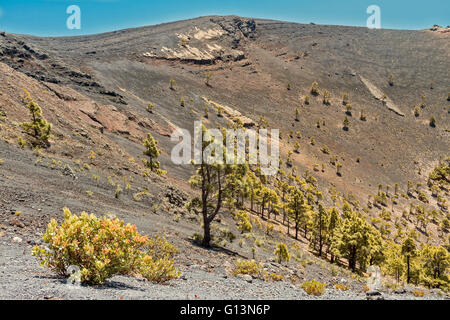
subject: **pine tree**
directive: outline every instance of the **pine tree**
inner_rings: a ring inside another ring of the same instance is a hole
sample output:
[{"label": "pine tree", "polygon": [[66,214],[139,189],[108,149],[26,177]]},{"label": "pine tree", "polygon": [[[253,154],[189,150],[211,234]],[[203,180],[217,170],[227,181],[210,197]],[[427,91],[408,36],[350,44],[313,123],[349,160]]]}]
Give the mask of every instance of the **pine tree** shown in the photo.
[{"label": "pine tree", "polygon": [[325,89],[324,88],[323,97],[323,104],[328,105],[332,104],[331,103],[331,93]]},{"label": "pine tree", "polygon": [[410,269],[411,263],[411,259],[416,256],[416,252],[417,250],[415,242],[412,238],[409,238],[405,239],[402,245],[401,252],[404,257],[405,255],[407,267],[407,274],[406,272],[407,278],[407,282],[409,285],[411,279],[410,274],[411,274]]},{"label": "pine tree", "polygon": [[350,123],[346,115],[343,122],[343,130],[345,131],[349,131],[349,125]]},{"label": "pine tree", "polygon": [[209,72],[206,72],[205,77],[205,84],[208,86],[210,86],[210,82],[212,78],[212,76],[211,72],[207,71]]},{"label": "pine tree", "polygon": [[217,143],[217,147],[222,149],[223,159],[222,163],[209,161],[204,158],[206,148],[215,142],[213,137],[208,138],[206,128],[202,125],[202,132],[203,140],[201,153],[202,159],[201,163],[193,163],[196,168],[196,172],[191,178],[189,182],[192,188],[199,189],[202,195],[191,200],[192,208],[200,210],[203,218],[203,230],[204,232],[202,244],[206,247],[210,247],[211,235],[211,224],[217,216],[223,205],[223,203],[233,197],[233,181],[237,178],[243,179],[246,174],[245,169],[242,168],[242,165],[226,164],[226,149],[222,143]]},{"label": "pine tree", "polygon": [[291,218],[294,222],[295,226],[295,239],[299,240],[298,239],[298,232],[300,228],[300,225],[303,225],[306,238],[308,228],[310,221],[311,209],[305,200],[303,192],[299,188],[293,187],[290,193],[290,199],[288,203],[288,207],[290,211]]},{"label": "pine tree", "polygon": [[329,224],[329,217],[327,212],[321,203],[318,205],[318,211],[314,212],[313,221],[313,234],[311,244],[312,242],[313,247],[317,249],[319,257],[322,256],[323,246],[327,242],[328,238],[328,232],[327,228]]},{"label": "pine tree", "polygon": [[433,279],[440,280],[445,277],[446,271],[450,265],[450,255],[448,251],[443,247],[437,247],[430,245],[425,245],[420,254],[423,262],[423,266],[426,276]]},{"label": "pine tree", "polygon": [[169,87],[170,89],[175,91],[176,89],[176,81],[171,77],[169,81]]},{"label": "pine tree", "polygon": [[370,260],[370,252],[371,238],[373,231],[362,217],[357,213],[350,210],[344,212],[344,219],[334,239],[335,245],[338,250],[339,254],[347,259],[349,267],[352,271],[356,271],[358,262],[362,270]]},{"label": "pine tree", "polygon": [[294,152],[298,154],[300,153],[300,145],[297,141],[294,146]]},{"label": "pine tree", "polygon": [[152,102],[148,102],[147,109],[147,110],[149,113],[153,113],[154,106]]},{"label": "pine tree", "polygon": [[280,264],[284,261],[289,262],[290,260],[290,255],[287,247],[286,244],[282,243],[278,243],[275,249],[274,253],[277,258],[277,262]]},{"label": "pine tree", "polygon": [[389,76],[389,81],[388,81],[390,86],[394,86],[394,80],[395,76],[391,73]]},{"label": "pine tree", "polygon": [[320,94],[319,91],[319,85],[316,81],[314,82],[313,83],[311,87],[310,92],[310,93],[315,96],[318,96]]},{"label": "pine tree", "polygon": [[30,113],[32,118],[30,122],[25,122],[21,124],[25,131],[35,138],[35,143],[46,146],[49,146],[49,140],[51,132],[52,125],[43,118],[42,114],[42,110],[38,104],[33,101],[28,91],[26,91],[26,96],[24,100],[27,103],[27,107]]},{"label": "pine tree", "polygon": [[298,108],[296,108],[295,113],[295,119],[298,123],[300,119],[300,112]]},{"label": "pine tree", "polygon": [[160,162],[155,160],[159,157],[160,153],[161,155],[161,151],[158,147],[158,141],[156,141],[150,133],[148,133],[147,138],[143,141],[143,145],[146,149],[142,153],[147,156],[150,160],[144,159],[143,160],[144,164],[153,172],[157,173],[158,175],[162,175],[166,172],[165,171],[160,169]]},{"label": "pine tree", "polygon": [[345,107],[349,102],[349,97],[348,93],[344,93],[343,96],[342,102]]},{"label": "pine tree", "polygon": [[336,207],[332,207],[332,208],[328,210],[329,220],[328,227],[327,225],[328,241],[328,248],[327,250],[329,254],[330,252],[330,262],[333,263],[335,259],[335,257],[339,255],[339,253],[335,244],[337,244],[338,234],[342,220]]}]

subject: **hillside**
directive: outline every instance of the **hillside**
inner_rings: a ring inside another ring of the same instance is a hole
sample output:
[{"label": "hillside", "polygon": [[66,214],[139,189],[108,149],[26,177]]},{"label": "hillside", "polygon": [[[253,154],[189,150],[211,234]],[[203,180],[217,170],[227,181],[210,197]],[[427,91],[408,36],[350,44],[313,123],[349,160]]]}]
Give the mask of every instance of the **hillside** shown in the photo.
[{"label": "hillside", "polygon": [[[364,298],[364,278],[349,272],[344,258],[341,266],[328,263],[328,256],[318,257],[308,244],[309,236],[294,240],[292,231],[289,237],[280,215],[259,218],[258,212],[249,212],[255,231],[249,239],[240,235],[228,210],[224,207],[214,231],[218,239],[213,249],[206,250],[191,240],[194,233],[201,233],[201,218],[184,206],[198,193],[190,188],[188,181],[195,171],[192,167],[172,164],[170,156],[174,143],[169,138],[177,127],[193,131],[194,120],[202,120],[209,129],[236,121],[235,113],[251,127],[265,126],[280,129],[284,180],[291,174],[305,180],[315,177],[314,192],[321,191],[325,208],[342,207],[346,201],[383,235],[384,239],[399,244],[413,230],[418,244],[449,245],[448,229],[442,226],[448,215],[449,188],[447,183],[433,189],[429,178],[434,169],[449,156],[450,33],[445,30],[405,31],[290,23],[230,16],[212,16],[190,20],[82,37],[41,38],[0,32],[0,171],[0,202],[1,246],[9,250],[11,260],[1,262],[6,266],[15,260],[22,261],[14,270],[26,265],[30,276],[42,271],[34,259],[22,254],[39,240],[51,217],[63,218],[61,208],[113,215],[136,224],[141,232],[163,234],[180,249],[177,262],[191,279],[176,281],[208,281],[207,271],[220,278],[223,264],[233,265],[235,259],[252,259],[252,240],[264,243],[256,248],[256,254],[270,272],[284,274],[285,282],[261,290],[261,296],[252,291],[241,297],[269,297],[292,299],[303,294],[296,282],[320,279],[332,287],[335,282],[348,283],[355,298]],[[46,120],[52,124],[50,147],[32,150],[32,142],[19,123],[29,121],[25,89],[39,106]],[[167,175],[159,176],[148,171],[141,161],[143,150],[142,141],[150,132],[163,150],[158,159]],[[273,262],[273,246],[284,241],[295,258],[285,266]],[[239,237],[231,243],[220,235],[226,228]],[[44,289],[54,298],[65,298],[64,292]],[[23,297],[44,298],[40,292],[31,291]],[[205,292],[200,298],[217,297],[217,292]],[[265,225],[275,225],[275,231],[268,236]],[[340,290],[334,290],[328,298],[339,299]],[[318,85],[318,96],[310,93],[314,82]],[[8,297],[13,291],[10,286],[1,297]],[[349,122],[348,131],[342,129],[345,117]],[[292,293],[282,293],[284,286],[293,289]],[[324,89],[331,95],[324,104]],[[22,243],[13,242],[14,236],[23,239]],[[292,158],[292,165],[286,166],[287,157]],[[347,105],[343,103],[343,95],[348,94]],[[150,113],[147,108],[150,101],[154,105]],[[28,141],[20,146],[19,137]],[[297,142],[300,150],[292,153]],[[338,175],[337,163],[343,165]],[[259,231],[256,220],[264,226]],[[0,277],[10,277],[5,270]]]}]

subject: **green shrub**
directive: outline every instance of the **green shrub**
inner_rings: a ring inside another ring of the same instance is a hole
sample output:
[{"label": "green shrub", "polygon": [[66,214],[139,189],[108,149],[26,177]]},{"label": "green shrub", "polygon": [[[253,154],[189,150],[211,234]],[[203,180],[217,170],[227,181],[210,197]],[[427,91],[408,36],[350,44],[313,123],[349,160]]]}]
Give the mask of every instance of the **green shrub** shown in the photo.
[{"label": "green shrub", "polygon": [[421,113],[421,111],[419,107],[417,106],[415,106],[414,109],[414,116],[417,117],[415,118],[420,117]]},{"label": "green shrub", "polygon": [[310,103],[310,96],[308,95],[306,95],[304,99],[304,103],[307,105],[311,104]]},{"label": "green shrub", "polygon": [[236,262],[234,273],[235,276],[239,274],[257,275],[261,275],[261,274],[263,270],[263,265],[261,264],[256,263],[255,260],[244,260],[238,259]]},{"label": "green shrub", "polygon": [[391,73],[389,76],[389,81],[388,81],[390,86],[394,86],[394,78],[395,78],[393,74]]},{"label": "green shrub", "polygon": [[422,94],[421,99],[421,101],[420,108],[425,109],[426,107],[426,99],[425,95]]},{"label": "green shrub", "polygon": [[120,185],[119,182],[116,186],[115,193],[115,198],[118,199],[119,199],[120,195],[123,191],[123,190]]},{"label": "green shrub", "polygon": [[429,125],[434,128],[436,127],[436,119],[433,117],[431,117],[429,121]]},{"label": "green shrub", "polygon": [[348,116],[352,116],[352,108],[351,104],[347,104],[346,107],[346,113]]},{"label": "green shrub", "polygon": [[283,275],[278,274],[274,273],[270,273],[270,275],[269,275],[272,280],[275,281],[282,281],[284,279]]},{"label": "green shrub", "polygon": [[169,87],[171,90],[175,90],[176,86],[176,81],[171,77],[169,81]]},{"label": "green shrub", "polygon": [[317,96],[320,94],[319,91],[319,85],[315,80],[312,85],[310,91],[312,95]]},{"label": "green shrub", "polygon": [[243,233],[248,233],[252,231],[252,225],[251,223],[247,212],[242,210],[243,211],[239,211],[236,215],[237,220],[238,220],[237,228]]},{"label": "green shrub", "polygon": [[323,104],[328,105],[332,104],[331,103],[331,93],[325,89],[324,88],[323,97]]},{"label": "green shrub", "polygon": [[365,114],[365,109],[362,109],[360,115],[360,120],[362,121],[366,121],[367,119],[366,115]]},{"label": "green shrub", "polygon": [[23,149],[25,148],[26,144],[26,140],[24,138],[20,137],[18,137],[18,145]]},{"label": "green shrub", "polygon": [[206,71],[205,78],[205,84],[208,86],[210,86],[210,82],[212,78],[212,73],[208,71],[207,73]]},{"label": "green shrub", "polygon": [[328,147],[326,146],[325,146],[320,150],[325,154],[330,154],[330,151]]},{"label": "green shrub", "polygon": [[347,117],[347,115],[344,119],[343,124],[343,130],[345,131],[349,131],[349,127],[350,123]]},{"label": "green shrub", "polygon": [[309,295],[320,296],[325,292],[326,286],[326,285],[320,282],[313,280],[312,281],[304,282],[302,285],[303,290]]},{"label": "green shrub", "polygon": [[282,243],[278,243],[275,249],[274,253],[277,259],[278,263],[280,263],[283,261],[289,262],[290,260],[290,255],[287,247],[286,244]]},{"label": "green shrub", "polygon": [[349,102],[349,97],[348,93],[344,93],[343,95],[343,99],[342,102],[345,107]]},{"label": "green shrub", "polygon": [[429,200],[425,193],[422,191],[418,191],[418,199],[423,202],[425,203],[429,203]]},{"label": "green shrub", "polygon": [[300,154],[300,147],[301,147],[299,143],[297,141],[294,145],[294,152],[298,154],[299,152]]},{"label": "green shrub", "polygon": [[126,224],[118,219],[98,218],[94,215],[83,212],[80,216],[72,215],[69,209],[64,208],[64,221],[60,227],[55,219],[51,220],[45,233],[43,239],[48,248],[34,246],[32,254],[41,261],[41,266],[45,266],[60,275],[67,276],[69,266],[76,266],[80,268],[82,283],[93,284],[102,284],[107,279],[119,274],[135,275],[139,274],[150,281],[160,283],[179,277],[179,271],[175,268],[173,257],[178,250],[163,238],[157,237],[149,238],[138,233],[135,225]]},{"label": "green shrub", "polygon": [[434,181],[435,181],[440,184],[450,184],[450,178],[449,180],[450,174],[450,157],[448,157],[435,168],[430,174],[429,178]]},{"label": "green shrub", "polygon": [[196,233],[192,236],[192,240],[197,243],[201,243],[203,240],[203,235]]}]

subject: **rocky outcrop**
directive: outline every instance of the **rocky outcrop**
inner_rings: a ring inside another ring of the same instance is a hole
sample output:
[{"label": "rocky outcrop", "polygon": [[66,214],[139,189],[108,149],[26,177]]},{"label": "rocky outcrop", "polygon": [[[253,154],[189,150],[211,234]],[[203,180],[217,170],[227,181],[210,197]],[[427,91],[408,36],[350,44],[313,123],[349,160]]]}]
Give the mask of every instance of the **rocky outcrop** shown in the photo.
[{"label": "rocky outcrop", "polygon": [[99,94],[111,101],[122,104],[127,104],[121,95],[104,87],[89,74],[75,69],[75,67],[67,65],[46,53],[34,48],[22,40],[18,40],[15,36],[4,33],[0,34],[0,61],[6,64],[12,68],[22,73],[39,81],[51,84],[56,84],[80,87],[85,91]]}]

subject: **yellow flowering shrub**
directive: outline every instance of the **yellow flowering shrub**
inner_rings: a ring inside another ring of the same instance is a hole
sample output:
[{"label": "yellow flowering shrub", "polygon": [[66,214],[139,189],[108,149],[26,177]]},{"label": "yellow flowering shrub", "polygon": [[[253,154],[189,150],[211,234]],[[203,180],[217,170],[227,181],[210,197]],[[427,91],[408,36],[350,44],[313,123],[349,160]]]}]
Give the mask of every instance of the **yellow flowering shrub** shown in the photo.
[{"label": "yellow flowering shrub", "polygon": [[275,281],[282,281],[284,278],[284,276],[279,274],[274,273],[270,273],[269,275],[272,280]]},{"label": "yellow flowering shrub", "polygon": [[42,238],[48,247],[34,246],[32,254],[40,260],[41,266],[45,266],[62,276],[68,276],[67,269],[71,266],[79,266],[81,273],[81,282],[91,284],[102,284],[107,279],[117,274],[128,275],[140,274],[149,281],[160,283],[179,277],[179,271],[175,268],[173,258],[177,251],[175,247],[162,238],[156,236],[151,238],[139,234],[135,225],[127,224],[118,219],[98,218],[93,214],[88,214],[84,212],[79,216],[73,215],[68,208],[64,208],[64,221],[59,227],[56,220],[52,219]]},{"label": "yellow flowering shrub", "polygon": [[262,273],[263,269],[263,265],[261,264],[256,263],[255,260],[244,260],[238,259],[236,262],[234,273],[235,276],[239,274],[258,275]]},{"label": "yellow flowering shrub", "polygon": [[313,281],[304,282],[302,285],[302,287],[307,294],[309,295],[320,296],[325,292],[326,286],[326,285],[318,281],[312,280]]},{"label": "yellow flowering shrub", "polygon": [[348,286],[343,284],[337,283],[336,282],[335,287],[338,290],[345,291],[347,291],[351,288]]},{"label": "yellow flowering shrub", "polygon": [[413,295],[416,297],[423,297],[425,294],[426,293],[422,290],[416,290],[418,289],[414,290]]}]

